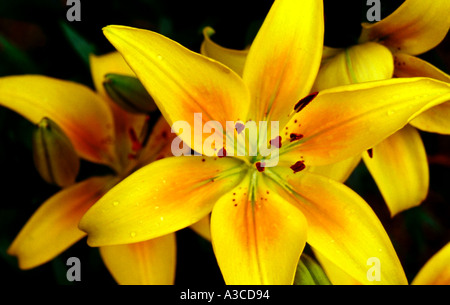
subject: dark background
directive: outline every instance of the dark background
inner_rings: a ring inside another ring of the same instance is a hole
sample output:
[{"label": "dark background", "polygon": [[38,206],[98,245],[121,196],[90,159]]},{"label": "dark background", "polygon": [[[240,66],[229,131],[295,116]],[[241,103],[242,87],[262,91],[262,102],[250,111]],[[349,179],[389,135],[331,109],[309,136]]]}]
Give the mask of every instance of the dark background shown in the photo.
[{"label": "dark background", "polygon": [[[154,0],[101,1],[81,0],[81,22],[68,22],[66,18],[66,1],[47,0],[35,1],[0,1],[0,76],[22,74],[39,74],[76,81],[93,87],[88,64],[86,60],[86,49],[98,55],[113,51],[112,47],[102,34],[101,28],[110,24],[128,25],[157,31],[177,41],[195,51],[199,51],[203,26],[212,26],[216,31],[214,40],[224,46],[234,48],[243,48],[251,43],[273,1],[265,0],[254,1]],[[1,282],[11,284],[74,284],[66,281],[66,259],[72,256],[80,258],[82,265],[82,280],[80,284],[115,284],[102,262],[97,249],[87,247],[84,239],[50,262],[32,270],[22,271],[18,269],[16,259],[7,255],[6,250],[18,232],[37,208],[59,189],[44,182],[34,169],[31,147],[31,136],[32,124],[13,112],[0,107],[0,171],[1,175],[0,194],[0,265]],[[363,165],[359,166],[347,183],[371,205],[383,223],[394,244],[410,281],[426,261],[450,240],[450,227],[448,217],[450,213],[450,142],[448,137],[434,134],[421,133],[430,159],[430,187],[429,196],[422,205],[390,218],[388,210],[371,177]],[[177,284],[223,284],[210,244],[186,228],[177,233],[178,241]],[[366,0],[342,1],[325,0],[325,44],[334,47],[344,47],[355,43],[360,33],[360,23],[366,20]],[[435,49],[420,56],[449,73],[449,38]],[[404,1],[382,1],[382,18],[388,15]],[[91,175],[100,169],[83,161],[79,180]],[[68,31],[75,31],[79,36],[74,38],[68,35]]]}]

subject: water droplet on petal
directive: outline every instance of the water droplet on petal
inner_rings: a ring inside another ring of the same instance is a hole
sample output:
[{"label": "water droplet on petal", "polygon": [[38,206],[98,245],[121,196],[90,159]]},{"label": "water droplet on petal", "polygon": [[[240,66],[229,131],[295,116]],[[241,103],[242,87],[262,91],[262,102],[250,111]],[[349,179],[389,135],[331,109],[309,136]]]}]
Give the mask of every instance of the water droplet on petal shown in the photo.
[{"label": "water droplet on petal", "polygon": [[164,221],[164,217],[161,216],[160,219],[162,221]]},{"label": "water droplet on petal", "polygon": [[163,58],[161,55],[157,55],[157,59],[160,60],[164,59]]},{"label": "water droplet on petal", "polygon": [[114,201],[113,204],[113,206],[118,206],[119,205],[119,201]]},{"label": "water droplet on petal", "polygon": [[392,116],[395,112],[394,110],[390,110],[387,112],[388,116]]},{"label": "water droplet on petal", "polygon": [[136,231],[135,233],[134,231],[130,233],[131,238],[132,237],[135,237],[136,235]]}]

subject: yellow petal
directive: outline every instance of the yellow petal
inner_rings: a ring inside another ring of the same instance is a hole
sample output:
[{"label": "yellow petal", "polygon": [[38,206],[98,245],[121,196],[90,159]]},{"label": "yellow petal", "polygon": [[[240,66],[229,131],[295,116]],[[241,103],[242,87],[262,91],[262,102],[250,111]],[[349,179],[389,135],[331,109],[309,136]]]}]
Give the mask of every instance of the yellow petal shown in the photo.
[{"label": "yellow petal", "polygon": [[111,164],[114,156],[113,147],[114,140],[113,119],[110,110],[101,98],[87,87],[73,82],[55,79],[43,76],[33,75],[13,76],[0,78],[0,105],[12,109],[36,125],[42,118],[47,117],[54,121],[65,133],[70,139],[75,149],[81,157],[93,162]]},{"label": "yellow petal", "polygon": [[[294,174],[289,168],[274,168],[274,180],[280,179],[285,182],[286,187],[280,191],[286,193],[283,197],[296,204],[306,218],[308,224],[307,241],[314,249],[358,281],[365,284],[408,284],[399,260],[390,240],[381,223],[370,207],[360,196],[344,185],[328,178],[307,172],[303,172]],[[380,281],[371,282],[367,275],[369,270],[368,261],[372,258],[376,258],[381,262]]]},{"label": "yellow petal", "polygon": [[131,69],[120,54],[119,52],[113,52],[101,56],[91,55],[90,58],[90,63],[91,73],[96,90],[104,99],[109,106],[113,114],[116,139],[117,154],[123,168],[129,161],[128,156],[132,153],[134,153],[132,147],[133,144],[129,137],[129,132],[132,128],[138,135],[144,126],[146,118],[146,115],[138,115],[129,113],[124,110],[114,102],[111,99],[105,90],[103,83],[105,79],[105,75],[109,73],[113,73],[131,76],[135,76],[134,72]]},{"label": "yellow petal", "polygon": [[288,116],[292,108],[300,99],[309,94],[320,65],[323,45],[323,1],[307,0],[302,1],[292,0],[275,1],[255,39],[250,49],[245,66],[243,76],[245,83],[249,86],[254,107],[251,116],[253,120],[260,121],[267,117],[269,121],[279,121],[281,127],[287,122]]},{"label": "yellow petal", "polygon": [[9,248],[8,254],[18,257],[20,269],[30,269],[47,262],[51,260],[86,235],[78,229],[78,223],[85,212],[97,201],[113,182],[112,177],[95,177],[79,183],[65,189],[59,192],[45,202],[33,215],[22,229]]},{"label": "yellow petal", "polygon": [[450,96],[450,84],[429,79],[415,78],[398,78],[383,81],[369,82],[324,90],[309,104],[293,117],[282,133],[283,141],[288,140],[291,133],[298,134],[303,136],[300,140],[288,143],[281,148],[280,154],[291,154],[290,158],[304,159],[305,165],[324,165],[343,160],[360,154],[377,144],[404,126],[412,119],[423,111],[448,100]]},{"label": "yellow petal", "polygon": [[205,27],[203,30],[204,39],[201,45],[201,54],[218,61],[224,64],[234,71],[239,75],[242,75],[246,59],[248,54],[248,50],[236,50],[223,47],[212,41],[211,36],[216,32],[210,27]]},{"label": "yellow petal", "polygon": [[335,56],[342,52],[345,49],[339,48],[335,48],[324,46],[323,45],[322,60],[322,64],[326,63],[329,59],[331,59]]},{"label": "yellow petal", "polygon": [[172,157],[153,162],[130,175],[106,194],[85,214],[80,223],[80,229],[88,233],[88,243],[92,246],[99,246],[132,243],[146,240],[168,234],[188,226],[198,221],[210,212],[216,200],[227,191],[235,186],[242,178],[241,168],[242,162],[233,158],[219,158],[193,157]]},{"label": "yellow petal", "polygon": [[190,228],[205,239],[209,241],[211,241],[210,221],[210,216],[208,213],[208,215],[204,217],[199,221],[190,226]]},{"label": "yellow petal", "polygon": [[444,72],[427,62],[415,56],[404,53],[399,52],[394,54],[395,72],[394,72],[396,77],[427,77],[432,78],[446,82],[450,82],[450,75]]},{"label": "yellow petal", "polygon": [[450,20],[448,12],[450,11],[450,2],[446,0],[422,1],[424,0],[406,0],[399,8],[390,15],[379,22],[371,24],[367,23],[362,24],[363,28],[360,39],[360,41],[379,41],[390,48],[395,51],[400,51],[414,55],[423,53],[433,48],[443,40],[449,30],[450,24]]},{"label": "yellow petal", "polygon": [[[352,157],[348,159],[327,165],[321,166],[314,166],[308,167],[308,171],[319,174],[337,181],[344,183],[350,176],[356,167],[357,167],[361,160],[361,156],[355,156],[357,157]],[[299,160],[291,159],[289,165],[295,164],[295,162]]]},{"label": "yellow petal", "polygon": [[427,263],[421,269],[412,282],[413,285],[450,285],[450,243],[447,243],[442,249],[429,259]]},{"label": "yellow petal", "polygon": [[369,42],[367,43],[353,46],[344,50],[326,61],[319,70],[313,89],[313,91],[319,91],[333,87],[363,82],[388,79],[392,77],[394,68],[393,56],[389,49],[378,43]]},{"label": "yellow petal", "polygon": [[263,176],[255,172],[254,176],[247,176],[240,185],[223,196],[214,207],[211,218],[211,232],[214,251],[220,268],[227,284],[238,285],[282,284],[289,285],[293,283],[297,264],[304,246],[306,237],[306,223],[303,215],[296,207],[287,202],[274,191],[265,185]]},{"label": "yellow petal", "polygon": [[361,285],[361,283],[360,283],[346,273],[341,269],[324,257],[321,253],[314,251],[314,253],[320,264],[324,270],[329,279],[333,285]]},{"label": "yellow petal", "polygon": [[[126,27],[114,26],[104,28],[104,34],[121,53],[134,71],[155,101],[168,123],[172,126],[174,122],[183,121],[194,127],[194,114],[200,114],[202,126],[209,121],[218,121],[224,130],[227,121],[233,121],[246,120],[250,101],[248,90],[238,75],[222,64],[185,48],[177,43],[163,36],[153,32]],[[196,137],[191,129],[191,133],[185,131],[179,136],[199,153],[202,147],[194,147],[192,140]],[[219,130],[214,131],[224,136]]]},{"label": "yellow petal", "polygon": [[384,198],[389,209],[392,217],[402,211],[419,205],[426,197],[428,193],[429,179],[429,175],[427,157],[421,137],[417,130],[408,125],[392,135],[385,140],[381,142],[372,149],[372,157],[365,153],[363,155],[363,159]]},{"label": "yellow petal", "polygon": [[431,108],[424,112],[411,121],[410,124],[415,127],[423,131],[448,135],[450,134],[450,101],[449,101]]},{"label": "yellow petal", "polygon": [[176,253],[176,245],[175,234],[170,234],[161,237],[142,242],[130,244],[100,247],[100,253],[104,263],[119,285],[170,285],[174,283],[175,277]]},{"label": "yellow petal", "polygon": [[[417,57],[402,53],[396,53],[394,57],[395,63],[395,76],[400,77],[428,77],[450,83],[450,76],[427,62]],[[438,105],[419,115],[418,117],[411,121],[411,125],[424,131],[443,134],[450,134],[450,120],[448,119],[450,116],[450,101],[445,103]]]}]

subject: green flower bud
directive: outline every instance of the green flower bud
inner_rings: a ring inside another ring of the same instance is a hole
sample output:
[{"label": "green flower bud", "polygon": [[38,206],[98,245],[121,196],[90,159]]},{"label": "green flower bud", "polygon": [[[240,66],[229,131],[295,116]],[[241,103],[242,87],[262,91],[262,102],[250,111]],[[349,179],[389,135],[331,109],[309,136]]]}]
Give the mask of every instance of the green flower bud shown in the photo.
[{"label": "green flower bud", "polygon": [[294,285],[331,285],[331,283],[320,265],[312,258],[304,253],[303,253],[298,263],[297,270],[294,281]]},{"label": "green flower bud", "polygon": [[32,141],[33,149],[33,157],[36,168],[40,175],[46,182],[57,185],[61,187],[65,187],[74,183],[80,167],[80,160],[70,140],[58,125],[48,118],[43,118],[38,124],[36,129],[33,133]]},{"label": "green flower bud", "polygon": [[123,109],[131,113],[142,114],[151,112],[157,110],[157,107],[153,99],[146,90],[139,80],[135,77],[116,74],[106,74],[103,84],[106,91],[113,101]]}]

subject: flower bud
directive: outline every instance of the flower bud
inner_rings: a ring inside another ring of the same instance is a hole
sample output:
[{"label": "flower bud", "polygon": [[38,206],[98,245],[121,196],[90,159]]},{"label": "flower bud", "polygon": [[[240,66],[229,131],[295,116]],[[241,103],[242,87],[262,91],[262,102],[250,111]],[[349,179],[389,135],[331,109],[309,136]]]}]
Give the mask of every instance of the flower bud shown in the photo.
[{"label": "flower bud", "polygon": [[103,84],[106,91],[113,101],[127,112],[139,114],[148,113],[157,110],[157,107],[153,99],[146,90],[139,80],[135,77],[116,74],[106,74]]},{"label": "flower bud", "polygon": [[314,259],[307,255],[308,254],[303,253],[298,263],[297,270],[294,281],[294,285],[330,285],[331,283],[328,278],[321,266]]},{"label": "flower bud", "polygon": [[47,118],[43,118],[39,123],[36,129],[33,133],[32,141],[33,149],[33,157],[36,169],[44,180],[49,183],[64,187],[68,186],[74,183],[80,167],[80,160],[70,140],[59,126],[51,120]]}]

